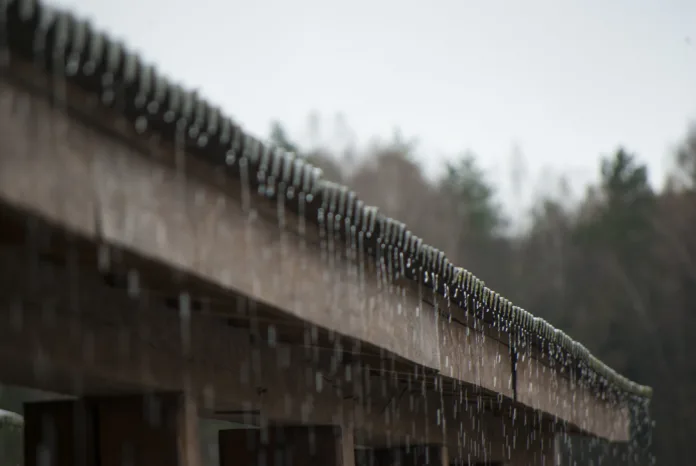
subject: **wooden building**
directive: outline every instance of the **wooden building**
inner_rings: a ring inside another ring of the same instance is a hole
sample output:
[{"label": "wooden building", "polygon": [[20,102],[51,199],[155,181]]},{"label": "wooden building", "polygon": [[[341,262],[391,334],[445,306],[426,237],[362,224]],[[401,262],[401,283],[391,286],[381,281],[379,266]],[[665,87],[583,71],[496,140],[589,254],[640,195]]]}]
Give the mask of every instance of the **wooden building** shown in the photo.
[{"label": "wooden building", "polygon": [[626,443],[631,437],[631,412],[650,398],[651,390],[624,379],[559,330],[515,306],[409,232],[406,226],[363,204],[350,189],[324,181],[318,171],[302,159],[256,140],[211,104],[178,87],[113,40],[71,15],[29,0],[0,0],[0,381],[68,395],[59,400],[27,403],[24,408],[25,464],[65,466],[203,465],[200,428],[205,419],[221,421],[215,448],[220,465],[435,465],[455,464],[556,465],[560,437],[578,435]]}]

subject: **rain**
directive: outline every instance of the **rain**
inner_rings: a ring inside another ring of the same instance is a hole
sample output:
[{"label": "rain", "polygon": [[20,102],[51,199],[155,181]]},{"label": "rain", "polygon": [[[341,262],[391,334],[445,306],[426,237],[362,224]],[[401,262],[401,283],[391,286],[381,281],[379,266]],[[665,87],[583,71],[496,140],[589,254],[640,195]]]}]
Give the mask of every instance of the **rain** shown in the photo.
[{"label": "rain", "polygon": [[345,185],[331,180],[303,156],[256,137],[211,102],[169,79],[131,50],[73,13],[31,0],[0,0],[0,300],[0,464],[137,466],[388,465],[653,465],[651,388],[626,378],[572,337],[492,289],[464,264],[450,262],[448,255]]}]

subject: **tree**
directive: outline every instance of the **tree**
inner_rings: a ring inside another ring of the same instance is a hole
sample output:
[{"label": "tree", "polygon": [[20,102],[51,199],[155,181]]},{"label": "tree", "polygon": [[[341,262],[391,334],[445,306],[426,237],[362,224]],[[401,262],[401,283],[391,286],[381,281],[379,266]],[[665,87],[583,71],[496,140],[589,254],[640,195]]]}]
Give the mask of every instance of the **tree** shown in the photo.
[{"label": "tree", "polygon": [[531,225],[525,235],[513,241],[518,244],[517,254],[510,258],[511,267],[514,271],[513,287],[511,293],[515,300],[554,325],[567,331],[572,327],[569,315],[569,298],[574,285],[568,278],[569,266],[573,256],[570,234],[574,225],[573,212],[565,209],[559,201],[546,197],[539,200],[537,206],[531,211]]},{"label": "tree", "polygon": [[495,190],[487,180],[483,171],[478,166],[472,153],[465,153],[454,162],[447,164],[445,176],[440,180],[439,187],[442,198],[441,202],[447,207],[451,230],[448,236],[449,240],[448,248],[452,253],[454,260],[475,273],[495,289],[503,292],[510,288],[510,271],[499,266],[511,252],[510,243],[503,238],[502,231],[506,224],[501,207],[495,197]]},{"label": "tree", "polygon": [[692,190],[696,190],[696,121],[690,125],[685,138],[676,151],[676,160],[679,173],[678,177],[687,188]]},{"label": "tree", "polygon": [[322,170],[322,175],[324,179],[338,183],[344,183],[345,179],[345,175],[342,165],[328,152],[320,149],[316,149],[303,155],[306,161]]},{"label": "tree", "polygon": [[630,377],[640,376],[641,357],[652,357],[645,353],[645,343],[651,330],[650,311],[655,296],[651,288],[654,278],[654,218],[655,196],[648,182],[647,167],[624,149],[620,147],[613,155],[602,159],[599,185],[594,197],[588,199],[593,205],[585,210],[586,216],[580,218],[573,232],[575,255],[572,266],[571,277],[575,285],[573,291],[577,303],[582,307],[574,313],[579,316],[587,315],[587,308],[593,308],[598,320],[577,317],[575,325],[594,349],[604,356],[607,362]]},{"label": "tree", "polygon": [[289,138],[285,129],[278,121],[272,123],[271,127],[270,136],[270,142],[278,147],[283,149],[289,152],[298,153],[298,146],[293,142]]},{"label": "tree", "polygon": [[637,163],[635,156],[626,152],[623,148],[619,148],[613,157],[603,159],[601,167],[601,186],[604,197],[604,204],[599,221],[602,226],[602,230],[608,235],[605,239],[608,246],[618,253],[623,255],[622,260],[632,260],[636,257],[635,253],[639,247],[644,246],[651,240],[655,200],[655,196],[648,180],[647,166]]},{"label": "tree", "polygon": [[444,248],[442,232],[449,230],[441,222],[445,219],[441,216],[438,194],[425,177],[420,167],[414,160],[411,150],[411,145],[403,144],[401,139],[387,144],[376,144],[358,166],[348,181],[362,199],[368,204],[378,206],[383,213],[405,223],[412,232],[439,248]]},{"label": "tree", "polygon": [[478,238],[487,238],[499,235],[501,228],[505,225],[500,206],[495,199],[495,190],[487,181],[484,173],[478,166],[472,153],[466,153],[453,163],[447,163],[445,176],[441,184],[443,192],[449,197],[455,214],[459,220],[459,226],[465,229],[468,235],[474,235]]}]

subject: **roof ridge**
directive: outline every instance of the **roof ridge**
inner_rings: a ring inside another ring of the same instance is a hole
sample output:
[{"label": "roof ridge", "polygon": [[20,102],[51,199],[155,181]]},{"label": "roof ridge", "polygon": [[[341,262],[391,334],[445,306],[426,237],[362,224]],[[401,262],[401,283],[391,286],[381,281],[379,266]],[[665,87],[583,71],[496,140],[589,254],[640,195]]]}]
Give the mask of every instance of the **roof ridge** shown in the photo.
[{"label": "roof ridge", "polygon": [[365,205],[350,188],[322,179],[320,170],[294,154],[262,142],[246,133],[227,116],[193,92],[187,92],[158,73],[153,66],[143,63],[140,57],[69,13],[44,6],[35,0],[0,0],[0,54],[6,45],[11,54],[23,57],[99,96],[102,104],[119,112],[131,120],[139,133],[149,129],[184,141],[187,152],[208,162],[224,166],[227,172],[240,178],[268,198],[284,195],[286,207],[315,222],[330,233],[355,241],[355,246],[370,256],[386,262],[393,276],[416,280],[510,335],[512,347],[524,346],[528,339],[563,365],[572,367],[589,386],[644,398],[652,397],[652,389],[630,381],[593,356],[584,346],[542,319],[534,316],[489,288],[469,271],[451,264],[443,252],[425,243],[407,229],[406,225],[380,213],[377,207]]}]

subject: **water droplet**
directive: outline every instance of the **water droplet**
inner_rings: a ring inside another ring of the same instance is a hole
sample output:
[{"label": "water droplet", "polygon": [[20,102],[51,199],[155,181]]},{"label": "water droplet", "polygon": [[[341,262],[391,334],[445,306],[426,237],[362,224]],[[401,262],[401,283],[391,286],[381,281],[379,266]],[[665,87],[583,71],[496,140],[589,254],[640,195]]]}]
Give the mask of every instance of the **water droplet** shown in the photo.
[{"label": "water droplet", "polygon": [[148,124],[147,118],[143,116],[138,116],[140,117],[136,118],[135,124],[135,128],[138,133],[141,134],[145,132],[147,130]]}]

